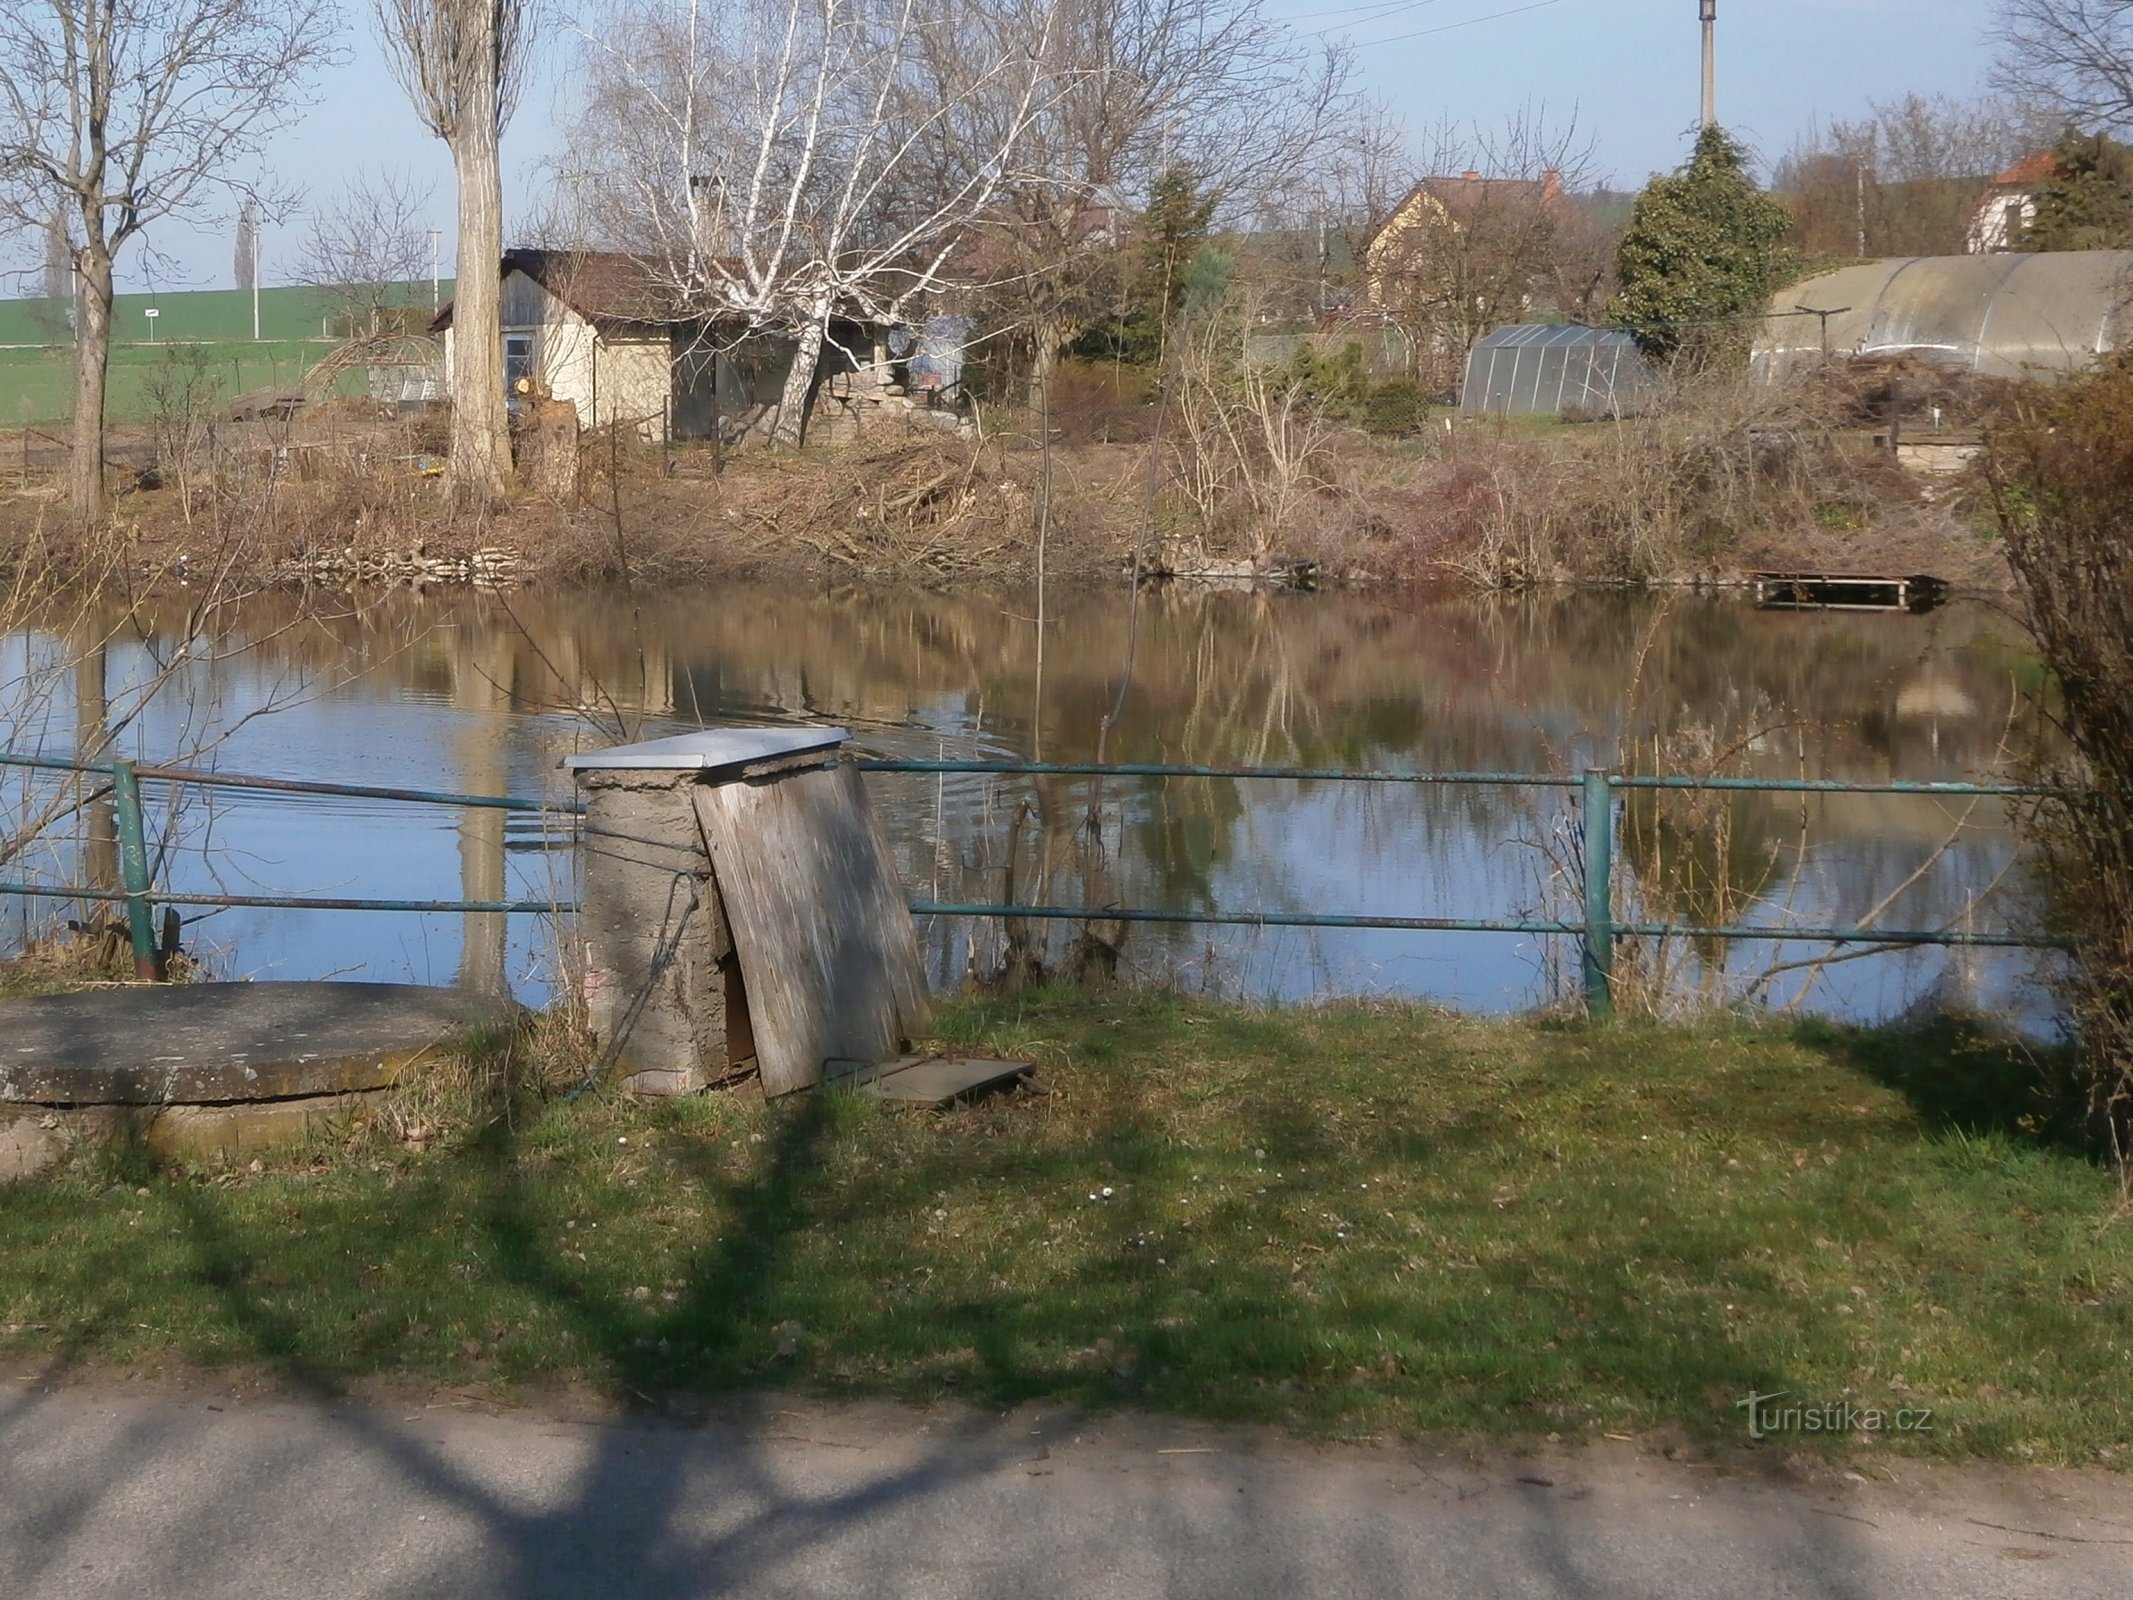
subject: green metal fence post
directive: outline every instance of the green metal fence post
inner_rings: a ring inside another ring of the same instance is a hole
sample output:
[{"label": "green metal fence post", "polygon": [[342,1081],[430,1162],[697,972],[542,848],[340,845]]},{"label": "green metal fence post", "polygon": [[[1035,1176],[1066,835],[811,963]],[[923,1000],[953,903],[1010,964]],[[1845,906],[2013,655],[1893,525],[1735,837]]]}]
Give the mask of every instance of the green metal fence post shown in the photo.
[{"label": "green metal fence post", "polygon": [[1589,1016],[1597,1020],[1612,1014],[1611,975],[1615,931],[1611,900],[1613,812],[1611,777],[1605,769],[1586,769],[1582,786],[1585,924],[1583,962],[1584,989]]},{"label": "green metal fence post", "polygon": [[120,847],[120,865],[137,980],[156,981],[160,976],[156,942],[148,898],[150,883],[142,806],[135,766],[131,761],[117,761],[112,766],[114,806]]}]

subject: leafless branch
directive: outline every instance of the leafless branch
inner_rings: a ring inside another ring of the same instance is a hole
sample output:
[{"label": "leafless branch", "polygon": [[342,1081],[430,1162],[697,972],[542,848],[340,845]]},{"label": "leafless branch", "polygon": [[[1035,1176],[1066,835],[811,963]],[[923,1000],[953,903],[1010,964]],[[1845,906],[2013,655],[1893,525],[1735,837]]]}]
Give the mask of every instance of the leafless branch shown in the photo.
[{"label": "leafless branch", "polygon": [[1994,32],[2003,53],[1995,72],[1995,84],[2018,101],[2039,100],[2065,120],[2090,129],[2133,126],[2133,0],[2002,0]]}]

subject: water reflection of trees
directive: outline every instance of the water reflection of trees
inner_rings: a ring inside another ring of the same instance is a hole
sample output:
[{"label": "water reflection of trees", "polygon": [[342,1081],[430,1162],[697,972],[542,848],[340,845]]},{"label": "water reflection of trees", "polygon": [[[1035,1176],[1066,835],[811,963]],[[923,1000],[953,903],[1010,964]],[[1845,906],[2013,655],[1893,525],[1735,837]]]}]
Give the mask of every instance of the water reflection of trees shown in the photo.
[{"label": "water reflection of trees", "polygon": [[[2006,731],[2020,724],[2008,624],[1984,607],[1956,606],[1923,618],[1757,612],[1734,601],[1581,594],[1504,598],[1455,593],[1280,595],[1169,590],[1142,596],[1133,672],[1107,752],[1116,761],[1566,772],[1693,732],[1740,745],[1734,769],[1767,776],[1990,777],[2007,772]],[[1052,597],[1040,705],[1032,608],[1017,596],[831,591],[803,594],[727,589],[688,594],[404,595],[334,609],[297,596],[260,596],[237,620],[265,660],[315,674],[365,673],[366,689],[513,717],[552,713],[587,743],[717,719],[841,721],[873,753],[1089,760],[1127,658],[1129,608],[1119,590]],[[953,898],[1238,908],[1238,895],[1279,907],[1315,843],[1284,828],[1323,796],[1323,786],[1067,778],[888,778],[876,788],[911,878]],[[1681,903],[1683,918],[1715,922],[1720,899],[1769,901],[1814,866],[1840,894],[1945,825],[1928,804],[1868,796],[1812,808],[1754,795],[1727,801],[1732,862],[1697,861],[1711,841],[1697,828],[1630,826],[1631,866],[1702,887]],[[1558,804],[1482,788],[1379,789],[1348,800],[1391,855],[1546,833]],[[1004,959],[999,945],[973,953],[966,930],[933,930],[942,973]],[[456,736],[454,783],[494,776],[472,722]],[[1202,935],[1138,930],[1143,950],[1183,952]],[[1995,859],[2009,850],[1998,816],[1977,823]],[[496,844],[469,831],[468,884]],[[1055,957],[1065,929],[1019,931]]]}]

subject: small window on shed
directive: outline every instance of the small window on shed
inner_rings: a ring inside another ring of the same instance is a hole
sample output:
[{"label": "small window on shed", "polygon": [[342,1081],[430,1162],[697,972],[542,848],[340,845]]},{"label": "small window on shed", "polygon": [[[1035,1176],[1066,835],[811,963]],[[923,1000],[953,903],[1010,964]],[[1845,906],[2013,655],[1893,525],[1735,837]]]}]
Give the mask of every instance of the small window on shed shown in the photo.
[{"label": "small window on shed", "polygon": [[508,396],[517,394],[520,381],[534,376],[534,337],[529,333],[506,333],[503,337],[503,362],[505,391]]}]

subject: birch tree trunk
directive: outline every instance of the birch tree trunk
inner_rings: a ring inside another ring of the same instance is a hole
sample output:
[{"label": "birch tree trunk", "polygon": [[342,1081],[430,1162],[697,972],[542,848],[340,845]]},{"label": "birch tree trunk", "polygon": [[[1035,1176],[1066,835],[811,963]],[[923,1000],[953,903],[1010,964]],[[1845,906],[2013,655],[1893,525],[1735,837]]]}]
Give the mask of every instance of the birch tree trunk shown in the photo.
[{"label": "birch tree trunk", "polygon": [[798,449],[804,444],[809,417],[808,413],[826,334],[827,310],[809,317],[797,332],[794,359],[786,377],[773,436],[774,444]]},{"label": "birch tree trunk", "polygon": [[467,110],[449,143],[458,187],[458,260],[453,317],[452,430],[446,477],[449,490],[464,503],[482,504],[501,496],[512,464],[505,397],[500,314],[502,219],[497,88],[494,78],[477,74],[467,88]]},{"label": "birch tree trunk", "polygon": [[102,516],[105,506],[104,463],[104,425],[113,300],[113,267],[109,253],[93,240],[78,257],[79,314],[76,335],[76,373],[70,480],[70,508],[76,521],[85,523]]}]

